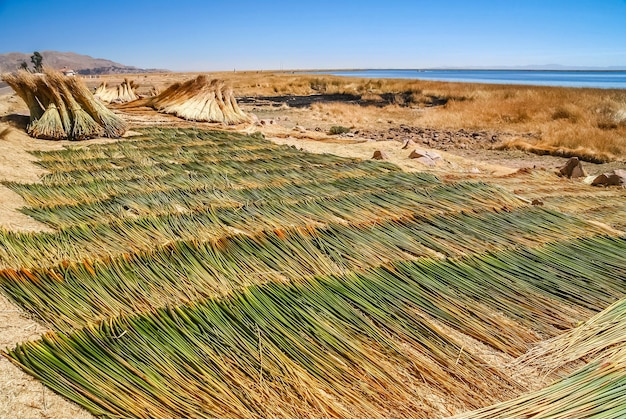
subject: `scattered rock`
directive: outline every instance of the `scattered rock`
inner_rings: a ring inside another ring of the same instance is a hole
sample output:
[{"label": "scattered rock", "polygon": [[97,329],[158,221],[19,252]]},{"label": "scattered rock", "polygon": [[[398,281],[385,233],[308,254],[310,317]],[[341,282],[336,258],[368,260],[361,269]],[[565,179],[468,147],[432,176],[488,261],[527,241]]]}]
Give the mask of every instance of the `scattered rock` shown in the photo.
[{"label": "scattered rock", "polygon": [[620,169],[616,169],[611,172],[602,174],[596,177],[591,183],[592,186],[626,186],[626,170]]},{"label": "scattered rock", "polygon": [[381,160],[385,160],[389,157],[384,152],[380,150],[376,150],[373,155],[372,158],[372,159]]},{"label": "scattered rock", "polygon": [[294,130],[299,132],[303,133],[307,131],[305,127],[298,125],[297,124],[294,128]]},{"label": "scattered rock", "polygon": [[531,205],[536,206],[542,206],[544,205],[543,201],[542,201],[538,199],[533,199],[531,203]]},{"label": "scattered rock", "polygon": [[481,172],[478,168],[474,167],[469,170],[469,173],[476,174],[480,174]]},{"label": "scattered rock", "polygon": [[410,138],[404,139],[402,149],[406,149],[415,144]]},{"label": "scattered rock", "polygon": [[414,159],[423,158],[421,157],[426,157],[430,159],[435,162],[441,159],[441,156],[437,153],[430,151],[425,151],[417,149],[414,149],[409,156],[409,158]]},{"label": "scattered rock", "polygon": [[562,168],[558,169],[561,176],[565,176],[569,178],[576,178],[585,177],[586,175],[584,171],[581,163],[577,157],[571,157]]},{"label": "scattered rock", "polygon": [[418,150],[413,150],[410,154],[408,158],[413,159],[425,165],[430,166],[434,166],[436,165],[436,161],[429,156],[426,152]]}]

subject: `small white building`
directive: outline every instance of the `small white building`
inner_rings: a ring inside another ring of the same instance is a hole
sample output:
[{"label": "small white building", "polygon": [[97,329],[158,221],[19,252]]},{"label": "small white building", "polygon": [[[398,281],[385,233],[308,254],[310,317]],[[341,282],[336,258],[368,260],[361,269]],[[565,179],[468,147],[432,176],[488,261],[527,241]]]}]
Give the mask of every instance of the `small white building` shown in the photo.
[{"label": "small white building", "polygon": [[64,75],[69,77],[74,76],[75,76],[76,73],[71,69],[67,67],[64,67],[64,68],[60,70]]}]

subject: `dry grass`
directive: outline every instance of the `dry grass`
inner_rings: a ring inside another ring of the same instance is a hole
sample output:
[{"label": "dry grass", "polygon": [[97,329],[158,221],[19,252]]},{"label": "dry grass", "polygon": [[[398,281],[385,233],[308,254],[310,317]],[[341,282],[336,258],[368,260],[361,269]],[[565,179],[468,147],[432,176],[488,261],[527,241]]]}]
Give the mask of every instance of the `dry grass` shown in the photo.
[{"label": "dry grass", "polygon": [[377,106],[368,107],[352,104],[316,104],[312,109],[346,125],[356,125],[380,120],[404,123],[439,129],[459,129],[496,130],[534,134],[533,139],[518,140],[506,145],[513,148],[523,148],[541,153],[564,155],[578,155],[585,159],[604,161],[626,158],[626,92],[618,89],[595,89],[454,83],[413,80],[376,80],[296,73],[239,72],[218,75],[229,82],[241,96],[261,96],[328,94],[347,94],[360,96],[363,101],[371,102]]},{"label": "dry grass", "polygon": [[[249,71],[213,73],[209,77],[223,79],[241,96],[273,96],[329,94],[344,94],[356,96],[368,105],[323,103],[313,105],[313,110],[334,125],[354,126],[358,129],[392,123],[401,123],[442,130],[459,129],[502,131],[520,134],[519,138],[503,146],[529,150],[541,154],[576,155],[586,160],[603,161],[626,159],[626,91],[617,89],[599,89],[458,83],[416,80],[351,78],[326,75],[313,75],[304,73]],[[162,90],[173,83],[184,81],[195,74],[186,73],[138,75],[142,89],[154,88]],[[94,79],[93,84],[106,80],[111,83],[124,81],[122,75]],[[522,134],[533,133],[532,139]]]}]

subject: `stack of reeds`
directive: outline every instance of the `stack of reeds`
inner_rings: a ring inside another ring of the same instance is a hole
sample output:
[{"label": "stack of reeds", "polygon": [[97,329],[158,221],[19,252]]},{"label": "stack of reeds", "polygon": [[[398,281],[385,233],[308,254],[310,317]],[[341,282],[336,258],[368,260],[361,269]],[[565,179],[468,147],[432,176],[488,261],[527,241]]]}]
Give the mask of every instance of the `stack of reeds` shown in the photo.
[{"label": "stack of reeds", "polygon": [[74,77],[65,77],[59,72],[49,69],[44,69],[44,74],[35,74],[25,71],[19,71],[13,74],[6,74],[1,77],[26,103],[30,112],[30,122],[27,128],[28,134],[36,138],[56,140],[82,140],[98,136],[119,137],[126,131],[126,124],[122,119],[96,100],[83,83]]},{"label": "stack of reeds", "polygon": [[160,112],[171,114],[187,120],[209,122],[220,122],[230,125],[249,122],[249,116],[240,109],[234,96],[232,89],[226,87],[224,82],[216,79],[210,80],[203,74],[194,79],[181,83],[175,83],[164,91],[150,100],[149,105]]},{"label": "stack of reeds", "polygon": [[454,419],[489,419],[512,418],[549,418],[553,419],[586,418],[618,419],[626,417],[626,347],[619,345],[612,348],[600,359],[595,360],[563,379],[543,389],[521,396],[517,398],[478,410],[454,416]]},{"label": "stack of reeds", "polygon": [[613,348],[619,347],[626,348],[626,334],[623,330],[626,326],[626,298],[622,298],[578,327],[549,340],[545,341],[515,360],[516,364],[535,367],[544,373],[557,372],[570,364],[580,360],[597,360],[606,358]]},{"label": "stack of reeds", "polygon": [[131,102],[138,99],[139,97],[136,92],[138,85],[133,81],[126,79],[116,87],[108,88],[105,81],[95,90],[94,96],[104,102],[109,103],[124,103]]}]

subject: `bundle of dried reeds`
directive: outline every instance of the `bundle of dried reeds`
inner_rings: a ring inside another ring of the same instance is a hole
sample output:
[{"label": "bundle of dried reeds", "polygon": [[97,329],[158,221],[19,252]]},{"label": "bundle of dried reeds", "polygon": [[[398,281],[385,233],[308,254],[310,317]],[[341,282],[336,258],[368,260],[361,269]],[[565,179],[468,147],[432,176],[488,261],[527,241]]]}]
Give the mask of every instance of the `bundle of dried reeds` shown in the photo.
[{"label": "bundle of dried reeds", "polygon": [[65,77],[55,70],[45,68],[43,74],[35,74],[25,71],[19,71],[13,74],[5,74],[1,77],[26,103],[30,112],[30,122],[27,128],[28,134],[36,138],[56,140],[82,140],[103,135],[109,137],[120,137],[126,130],[126,123],[118,116],[97,101],[81,81],[73,77]]},{"label": "bundle of dried reeds", "polygon": [[116,87],[108,88],[105,81],[95,90],[94,96],[104,102],[109,103],[124,103],[131,102],[138,99],[139,97],[136,92],[138,85],[133,81],[126,79]]},{"label": "bundle of dried reeds", "polygon": [[201,75],[196,78],[182,83],[175,83],[157,96],[150,100],[149,105],[160,112],[172,114],[187,120],[210,122],[222,122],[230,125],[249,122],[251,118],[239,108],[231,88],[226,88],[223,82],[217,79],[209,80],[205,75]]}]

